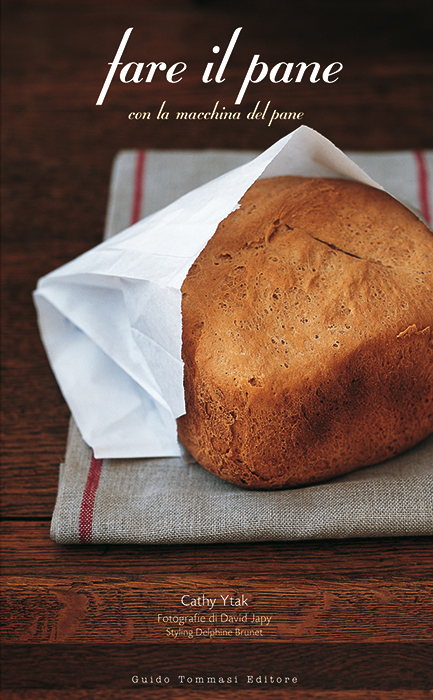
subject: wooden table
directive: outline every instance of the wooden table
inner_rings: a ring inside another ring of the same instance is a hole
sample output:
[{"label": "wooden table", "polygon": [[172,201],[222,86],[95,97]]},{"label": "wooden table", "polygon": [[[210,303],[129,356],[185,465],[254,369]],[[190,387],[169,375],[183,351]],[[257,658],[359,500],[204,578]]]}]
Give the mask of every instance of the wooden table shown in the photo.
[{"label": "wooden table", "polygon": [[[432,541],[425,538],[298,542],[201,546],[58,546],[49,539],[49,523],[55,500],[59,464],[63,458],[69,414],[50,369],[39,339],[31,294],[39,277],[98,243],[102,237],[110,170],[115,152],[127,148],[265,148],[300,123],[277,121],[158,120],[154,117],[165,100],[166,109],[192,111],[212,109],[217,101],[229,111],[255,53],[270,67],[280,62],[343,63],[338,82],[273,83],[268,79],[249,85],[240,108],[245,115],[260,101],[279,112],[303,112],[302,120],[347,150],[384,150],[433,148],[431,13],[427,3],[378,0],[373,16],[370,3],[318,2],[223,2],[99,0],[64,3],[54,0],[4,0],[3,194],[3,464],[2,468],[3,590],[3,698],[14,699],[175,697],[258,697],[415,699],[432,697]],[[181,594],[224,594],[247,596],[260,614],[273,616],[271,634],[243,640],[167,638],[156,615],[175,615]],[[125,29],[134,27],[123,61],[187,63],[182,81],[170,84],[161,70],[149,84],[113,81],[102,106],[94,105]],[[218,60],[211,49],[218,44],[223,52],[237,27],[243,27],[220,84],[200,81],[206,62]],[[127,119],[130,112],[152,112],[151,120]],[[196,684],[195,678],[213,676],[217,683]]]}]

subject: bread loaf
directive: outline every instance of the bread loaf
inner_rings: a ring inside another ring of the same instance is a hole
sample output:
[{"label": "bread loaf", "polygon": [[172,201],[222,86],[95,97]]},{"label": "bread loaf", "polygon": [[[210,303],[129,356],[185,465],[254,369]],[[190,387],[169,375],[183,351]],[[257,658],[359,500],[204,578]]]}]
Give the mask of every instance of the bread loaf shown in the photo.
[{"label": "bread loaf", "polygon": [[393,457],[429,435],[433,428],[433,234],[415,215],[385,192],[351,181],[316,178],[280,177],[257,181],[245,194],[238,209],[225,219],[189,271],[182,288],[184,382],[187,413],[178,419],[179,440],[203,467],[233,484],[255,489],[276,489],[318,482]]}]

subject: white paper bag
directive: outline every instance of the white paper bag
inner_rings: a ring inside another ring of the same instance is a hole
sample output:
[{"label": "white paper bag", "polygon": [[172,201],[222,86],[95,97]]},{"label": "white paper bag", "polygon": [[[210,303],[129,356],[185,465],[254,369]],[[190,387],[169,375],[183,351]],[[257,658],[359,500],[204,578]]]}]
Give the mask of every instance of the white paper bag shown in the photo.
[{"label": "white paper bag", "polygon": [[291,175],[353,179],[383,189],[357,165],[326,139],[306,126],[301,126],[251,161],[192,191],[160,211],[147,217],[40,280],[34,294],[41,334],[54,373],[84,440],[92,447],[97,458],[115,458],[175,456],[180,454],[175,419],[184,413],[183,368],[181,357],[181,287],[191,265],[214,233],[220,222],[236,209],[244,193],[258,178]]}]

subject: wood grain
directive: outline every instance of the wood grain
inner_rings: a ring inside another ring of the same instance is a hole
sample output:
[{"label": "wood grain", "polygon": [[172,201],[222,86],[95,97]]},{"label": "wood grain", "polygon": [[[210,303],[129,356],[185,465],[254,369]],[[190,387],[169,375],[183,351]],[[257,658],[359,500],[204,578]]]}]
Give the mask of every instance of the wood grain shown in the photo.
[{"label": "wood grain", "polygon": [[[82,575],[75,580],[61,578],[9,577],[3,581],[3,643],[127,643],[186,643],[205,644],[209,643],[238,644],[243,641],[258,642],[304,642],[310,640],[344,642],[404,642],[431,641],[433,629],[433,584],[407,583],[381,584],[374,580],[352,581],[313,581],[291,577],[270,579],[261,575],[248,578],[236,576],[234,581],[197,573],[193,577],[185,574],[145,577],[130,581],[107,575],[102,579]],[[185,595],[188,602],[203,596],[216,602],[214,607],[186,607],[181,603]],[[247,607],[237,608],[229,605],[230,598],[244,600]]]},{"label": "wood grain", "polygon": [[[346,690],[340,691],[302,690],[296,688],[296,700],[431,700],[432,695],[430,691],[400,689],[395,691],[371,690]],[[63,687],[61,691],[61,700],[82,700],[90,697],[94,700],[118,700],[119,694],[117,689],[109,688],[91,688],[91,695],[88,689],[67,689]],[[16,690],[4,689],[3,700],[59,700],[59,689],[26,689]],[[193,694],[192,688],[158,688],[157,695],[159,700],[190,698]],[[227,695],[226,689],[206,689],[206,699],[215,700]],[[272,700],[280,700],[282,696],[281,688],[266,688],[266,697]],[[253,697],[251,689],[246,689],[237,688],[235,697],[241,700],[249,700]],[[122,700],[137,700],[137,689],[122,689]],[[263,692],[259,691],[258,697],[263,696]]]},{"label": "wood grain", "polygon": [[[332,85],[258,83],[250,85],[240,108],[245,115],[260,100],[271,100],[274,109],[304,111],[305,122],[347,150],[383,150],[433,147],[431,5],[421,0],[377,0],[372,17],[369,3],[305,0],[301,5],[279,1],[169,0],[97,0],[62,3],[57,0],[3,0],[2,198],[2,519],[4,627],[2,697],[19,700],[137,697],[138,688],[130,685],[133,671],[168,669],[170,674],[207,671],[210,660],[221,672],[276,671],[287,663],[300,675],[295,694],[301,700],[423,700],[432,694],[428,642],[433,622],[431,598],[433,561],[431,540],[421,538],[269,543],[246,545],[62,547],[49,540],[49,523],[56,496],[58,468],[64,454],[69,414],[48,364],[39,336],[31,295],[38,278],[100,242],[103,232],[111,164],[117,150],[128,148],[265,148],[294,127],[278,120],[271,127],[244,119],[240,123],[179,121],[139,123],[126,119],[131,109],[157,110],[164,99],[171,109],[193,110],[212,108],[216,101],[230,109],[253,54],[272,65],[279,61],[343,61],[342,79]],[[188,640],[167,642],[155,617],[160,611],[178,615],[180,593],[187,590],[245,591],[257,612],[273,615],[270,638],[259,644],[249,637],[242,643]],[[94,104],[124,29],[134,27],[125,60],[187,61],[189,71],[181,83],[168,86],[163,77],[145,86],[113,84],[102,108]],[[238,25],[244,27],[222,84],[202,84],[201,74],[215,44],[223,45]],[[150,697],[202,697],[201,688],[172,686],[145,693]],[[279,688],[239,685],[235,697],[283,697]],[[228,697],[227,688],[210,688],[204,697]]]},{"label": "wood grain", "polygon": [[4,521],[1,525],[3,547],[2,576],[52,577],[62,572],[65,576],[78,575],[114,575],[125,574],[125,562],[127,562],[127,576],[139,577],[143,575],[162,576],[175,573],[191,575],[201,572],[214,576],[226,570],[228,560],[234,574],[245,577],[251,574],[251,561],[254,556],[259,564],[259,574],[271,577],[277,572],[280,577],[290,576],[302,579],[354,580],[361,581],[366,578],[385,583],[389,581],[426,582],[433,580],[433,539],[425,537],[387,538],[262,543],[258,544],[168,545],[75,545],[63,546],[55,544],[49,537],[49,522]]},{"label": "wood grain", "polygon": [[[280,691],[280,697],[291,697],[292,693],[322,691],[362,691],[367,694],[382,691],[425,692],[430,690],[432,678],[429,663],[432,649],[429,645],[389,644],[307,644],[238,645],[234,656],[233,647],[220,645],[210,648],[203,646],[195,648],[193,656],[189,645],[168,646],[138,645],[130,644],[113,647],[101,645],[57,645],[49,649],[42,645],[6,647],[3,653],[7,675],[4,681],[5,688],[20,689],[86,689],[91,698],[95,689],[116,691],[121,698],[124,691],[133,690],[157,697],[165,690],[183,692],[185,696],[207,697],[207,689],[216,690],[213,684],[187,683],[186,678],[214,677],[219,678],[238,677],[237,688],[232,693],[228,684],[218,683],[232,697],[237,697],[237,690],[248,690],[251,697],[261,697],[273,688],[268,679],[272,676],[291,679],[282,685],[287,692]],[[156,684],[155,679],[159,676],[169,679],[169,683]],[[261,677],[261,683],[248,683],[248,675],[254,679]],[[136,683],[131,679],[137,675],[140,681]],[[147,678],[147,683],[141,682],[141,678]],[[185,676],[183,683],[178,676]]]}]

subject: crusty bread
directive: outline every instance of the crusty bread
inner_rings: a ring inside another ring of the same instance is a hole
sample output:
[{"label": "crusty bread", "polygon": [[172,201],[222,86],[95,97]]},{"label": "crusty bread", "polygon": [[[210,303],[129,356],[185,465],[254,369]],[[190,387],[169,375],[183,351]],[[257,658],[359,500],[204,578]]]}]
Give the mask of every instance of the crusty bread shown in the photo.
[{"label": "crusty bread", "polygon": [[430,434],[433,429],[433,234],[408,209],[380,190],[350,181],[318,178],[280,177],[257,181],[243,197],[240,208],[224,220],[190,270],[182,288],[186,414],[178,419],[179,439],[202,466],[227,481],[253,489],[275,489],[317,482],[378,462],[402,452]]}]

